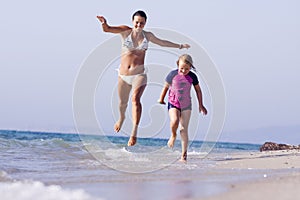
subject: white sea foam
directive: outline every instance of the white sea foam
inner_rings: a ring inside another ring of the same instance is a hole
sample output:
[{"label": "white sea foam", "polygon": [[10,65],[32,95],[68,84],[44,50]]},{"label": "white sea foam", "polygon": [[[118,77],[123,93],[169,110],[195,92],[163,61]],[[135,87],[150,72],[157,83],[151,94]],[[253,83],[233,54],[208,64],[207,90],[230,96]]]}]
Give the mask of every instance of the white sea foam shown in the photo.
[{"label": "white sea foam", "polygon": [[0,182],[0,193],[1,199],[6,200],[33,200],[37,199],[42,200],[58,200],[56,199],[63,200],[101,200],[91,196],[83,190],[79,189],[69,190],[71,189],[64,189],[60,186],[56,185],[45,186],[42,182],[34,181],[19,181],[15,182]]},{"label": "white sea foam", "polygon": [[198,152],[194,150],[192,151],[188,151],[187,154],[190,155],[200,155],[201,156],[209,154],[206,152],[199,152],[198,150]]}]

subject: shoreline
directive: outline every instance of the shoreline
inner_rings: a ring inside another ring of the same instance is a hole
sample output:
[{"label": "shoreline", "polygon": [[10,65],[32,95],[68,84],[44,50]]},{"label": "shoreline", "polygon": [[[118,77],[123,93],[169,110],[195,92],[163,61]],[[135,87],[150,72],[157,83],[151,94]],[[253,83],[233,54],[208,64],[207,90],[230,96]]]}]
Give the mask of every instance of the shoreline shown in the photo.
[{"label": "shoreline", "polygon": [[[172,167],[187,168],[193,168],[200,161],[192,157],[188,164],[184,164],[178,163],[159,172],[155,172],[152,176],[146,176],[142,174],[138,174],[128,179],[102,183],[97,182],[89,184],[89,188],[84,188],[87,192],[93,196],[97,196],[101,192],[99,188],[106,194],[107,199],[115,199],[108,196],[112,195],[115,197],[115,191],[112,185],[119,188],[118,190],[125,194],[128,189],[134,188],[139,191],[144,195],[144,199],[149,199],[147,195],[151,195],[150,189],[154,191],[158,189],[163,190],[159,195],[153,194],[151,198],[166,199],[205,200],[232,200],[239,199],[250,200],[269,197],[273,200],[292,199],[294,200],[300,193],[297,189],[300,185],[300,151],[291,150],[287,151],[253,152],[243,152],[228,154],[225,159],[214,160],[214,155],[208,157],[204,159],[209,161],[212,159],[215,164],[211,165],[208,169],[195,167],[195,169],[188,170],[184,174],[174,177],[174,173],[182,172],[182,169],[175,169]],[[116,196],[125,199],[134,199],[134,196]],[[68,185],[68,188],[76,189],[77,185]],[[121,174],[121,176],[133,176],[129,174]],[[170,194],[171,190],[174,193]]]}]

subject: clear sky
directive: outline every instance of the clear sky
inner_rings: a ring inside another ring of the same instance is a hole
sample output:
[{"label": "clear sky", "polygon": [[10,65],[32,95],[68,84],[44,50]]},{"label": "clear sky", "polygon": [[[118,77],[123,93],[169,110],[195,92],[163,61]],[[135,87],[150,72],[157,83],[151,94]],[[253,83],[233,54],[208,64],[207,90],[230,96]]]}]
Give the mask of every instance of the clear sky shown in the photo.
[{"label": "clear sky", "polygon": [[44,1],[30,0],[26,1],[6,1],[1,3],[0,12],[1,35],[0,40],[0,89],[1,93],[0,104],[0,129],[37,130],[68,131],[74,129],[72,106],[72,96],[74,84],[82,63],[95,48],[115,35],[103,33],[95,15],[105,15],[110,25],[131,24],[131,15],[138,9],[144,10],[149,15],[145,29],[154,27],[177,31],[194,40],[204,48],[215,64],[223,80],[226,93],[226,117],[221,139],[222,141],[261,143],[271,141],[286,143],[300,144],[300,95],[299,91],[300,81],[299,77],[300,71],[300,11],[300,2],[296,0],[279,1],[273,0],[235,1],[231,0],[221,1],[147,1],[99,1],[93,0],[85,1]]}]

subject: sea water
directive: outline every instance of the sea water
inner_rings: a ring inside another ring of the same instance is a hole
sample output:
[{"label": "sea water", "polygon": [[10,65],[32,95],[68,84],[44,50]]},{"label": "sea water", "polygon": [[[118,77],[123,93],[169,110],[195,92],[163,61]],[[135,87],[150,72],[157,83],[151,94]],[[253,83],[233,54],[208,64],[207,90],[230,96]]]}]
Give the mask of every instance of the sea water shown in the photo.
[{"label": "sea water", "polygon": [[210,170],[217,160],[224,159],[233,152],[252,151],[258,151],[260,145],[252,144],[224,143],[216,143],[211,152],[204,152],[201,148],[204,142],[194,141],[190,144],[188,154],[188,164],[178,162],[181,150],[180,141],[176,141],[174,149],[167,148],[167,139],[149,138],[139,138],[137,144],[133,147],[126,147],[128,138],[119,136],[104,136],[83,134],[35,132],[23,131],[0,130],[0,195],[2,200],[37,199],[41,200],[52,199],[159,199],[174,199],[200,197],[208,196],[224,189],[220,186],[230,177],[230,180],[239,177],[234,173],[217,173],[211,174]]}]

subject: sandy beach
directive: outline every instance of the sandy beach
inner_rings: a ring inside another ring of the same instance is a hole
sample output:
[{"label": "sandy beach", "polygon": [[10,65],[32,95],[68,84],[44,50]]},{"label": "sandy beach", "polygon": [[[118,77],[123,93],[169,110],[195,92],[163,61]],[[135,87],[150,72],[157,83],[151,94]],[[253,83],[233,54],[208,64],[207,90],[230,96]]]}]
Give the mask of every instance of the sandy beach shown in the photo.
[{"label": "sandy beach", "polygon": [[230,170],[235,171],[243,170],[247,171],[256,170],[259,174],[257,179],[249,181],[240,181],[231,183],[227,185],[227,191],[203,199],[212,200],[224,200],[247,199],[251,200],[255,199],[290,200],[298,199],[300,195],[300,152],[296,150],[291,151],[277,151],[261,152],[238,154],[232,154],[228,160],[217,162],[216,169]]}]

